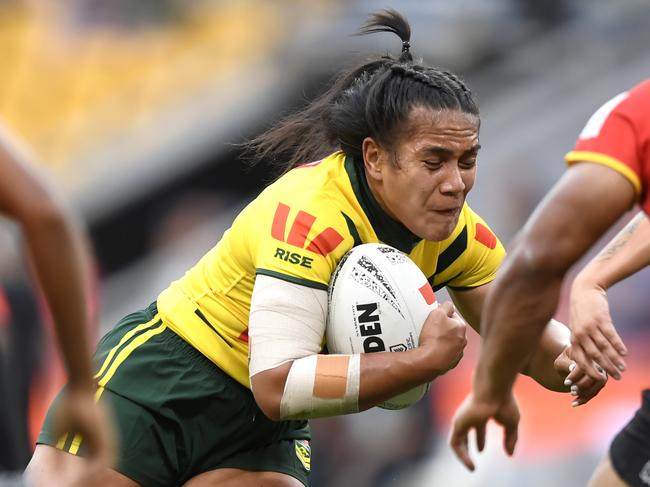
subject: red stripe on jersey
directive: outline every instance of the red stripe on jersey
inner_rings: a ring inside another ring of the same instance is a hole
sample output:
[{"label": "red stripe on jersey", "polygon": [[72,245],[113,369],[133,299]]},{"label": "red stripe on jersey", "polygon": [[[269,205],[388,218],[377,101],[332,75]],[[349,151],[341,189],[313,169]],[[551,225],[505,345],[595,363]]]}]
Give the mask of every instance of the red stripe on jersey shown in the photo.
[{"label": "red stripe on jersey", "polygon": [[492,250],[497,246],[497,241],[496,237],[487,227],[480,223],[476,224],[475,240],[476,240]]},{"label": "red stripe on jersey", "polygon": [[328,227],[318,235],[315,237],[307,248],[307,250],[317,253],[324,256],[334,251],[344,239],[337,231],[330,227]]},{"label": "red stripe on jersey", "polygon": [[284,234],[289,213],[290,209],[286,204],[279,203],[275,213],[272,225],[271,233],[273,238],[277,240],[284,241]]},{"label": "red stripe on jersey", "polygon": [[238,338],[243,341],[247,343],[249,342],[248,328],[249,327],[245,328],[239,336]]},{"label": "red stripe on jersey", "polygon": [[428,282],[423,285],[423,286],[419,288],[419,291],[423,297],[426,303],[429,305],[433,304],[436,300],[435,294],[430,284]]},{"label": "red stripe on jersey", "polygon": [[301,248],[303,248],[309,232],[316,218],[312,215],[301,210],[298,212],[285,243]]}]

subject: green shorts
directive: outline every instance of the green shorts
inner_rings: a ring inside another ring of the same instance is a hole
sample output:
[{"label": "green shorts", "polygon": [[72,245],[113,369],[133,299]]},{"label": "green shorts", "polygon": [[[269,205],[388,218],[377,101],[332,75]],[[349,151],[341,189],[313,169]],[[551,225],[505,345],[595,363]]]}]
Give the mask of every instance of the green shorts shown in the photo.
[{"label": "green shorts", "polygon": [[[115,419],[119,443],[117,470],[145,487],[180,485],[198,474],[220,468],[236,468],[255,471],[273,471],[287,474],[307,485],[310,466],[309,427],[306,421],[272,422],[258,408],[250,390],[237,382],[163,324],[157,314],[156,305],[152,304],[147,309],[126,316],[99,343],[95,356],[99,399],[111,409]],[[57,400],[50,408],[37,442],[53,446],[74,454],[84,455],[83,437],[71,433],[56,439],[51,432],[51,423]]]}]

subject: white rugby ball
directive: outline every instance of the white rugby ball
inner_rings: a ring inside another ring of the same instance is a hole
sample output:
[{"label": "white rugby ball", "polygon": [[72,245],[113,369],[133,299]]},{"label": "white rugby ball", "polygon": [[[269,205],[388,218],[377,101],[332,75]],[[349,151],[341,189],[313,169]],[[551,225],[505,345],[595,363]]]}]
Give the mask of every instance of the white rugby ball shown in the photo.
[{"label": "white rugby ball", "polygon": [[[330,353],[345,354],[368,353],[387,351],[400,352],[417,347],[421,329],[429,312],[437,306],[434,293],[424,274],[406,254],[390,246],[383,244],[370,243],[357,246],[351,250],[341,259],[330,281],[328,295],[328,314],[326,332],[327,347]],[[421,399],[429,389],[428,382],[377,405],[386,409],[401,409],[409,406]]]}]

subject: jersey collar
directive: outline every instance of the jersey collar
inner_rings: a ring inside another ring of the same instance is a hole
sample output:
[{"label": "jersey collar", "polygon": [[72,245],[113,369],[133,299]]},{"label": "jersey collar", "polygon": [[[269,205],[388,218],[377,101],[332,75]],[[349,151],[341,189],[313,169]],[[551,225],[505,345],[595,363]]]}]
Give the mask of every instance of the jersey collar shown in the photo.
[{"label": "jersey collar", "polygon": [[371,191],[368,184],[365,173],[361,168],[361,164],[357,164],[351,156],[346,156],[344,165],[356,198],[371,224],[376,234],[381,241],[396,248],[401,251],[409,254],[421,239],[408,230],[405,226],[391,217],[384,211],[376,200]]}]

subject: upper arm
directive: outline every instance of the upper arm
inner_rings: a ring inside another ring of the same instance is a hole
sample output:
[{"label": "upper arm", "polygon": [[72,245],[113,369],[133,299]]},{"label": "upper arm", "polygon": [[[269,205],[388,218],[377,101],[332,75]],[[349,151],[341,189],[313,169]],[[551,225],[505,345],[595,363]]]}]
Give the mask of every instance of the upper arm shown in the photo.
[{"label": "upper arm", "polygon": [[448,291],[455,305],[463,317],[476,332],[480,334],[481,315],[485,298],[492,284],[488,283],[474,288],[458,289],[449,288]]},{"label": "upper arm", "polygon": [[249,368],[251,387],[257,402],[269,417],[277,417],[287,377],[293,361],[308,356],[317,354],[321,351],[325,329],[327,310],[327,292],[263,275],[257,275],[251,302],[251,308],[249,320]]},{"label": "upper arm", "polygon": [[42,176],[39,170],[31,164],[27,152],[19,146],[16,140],[11,140],[6,131],[0,126],[0,184],[0,211],[10,217],[24,223],[37,216],[57,214],[62,212],[54,193]]}]

